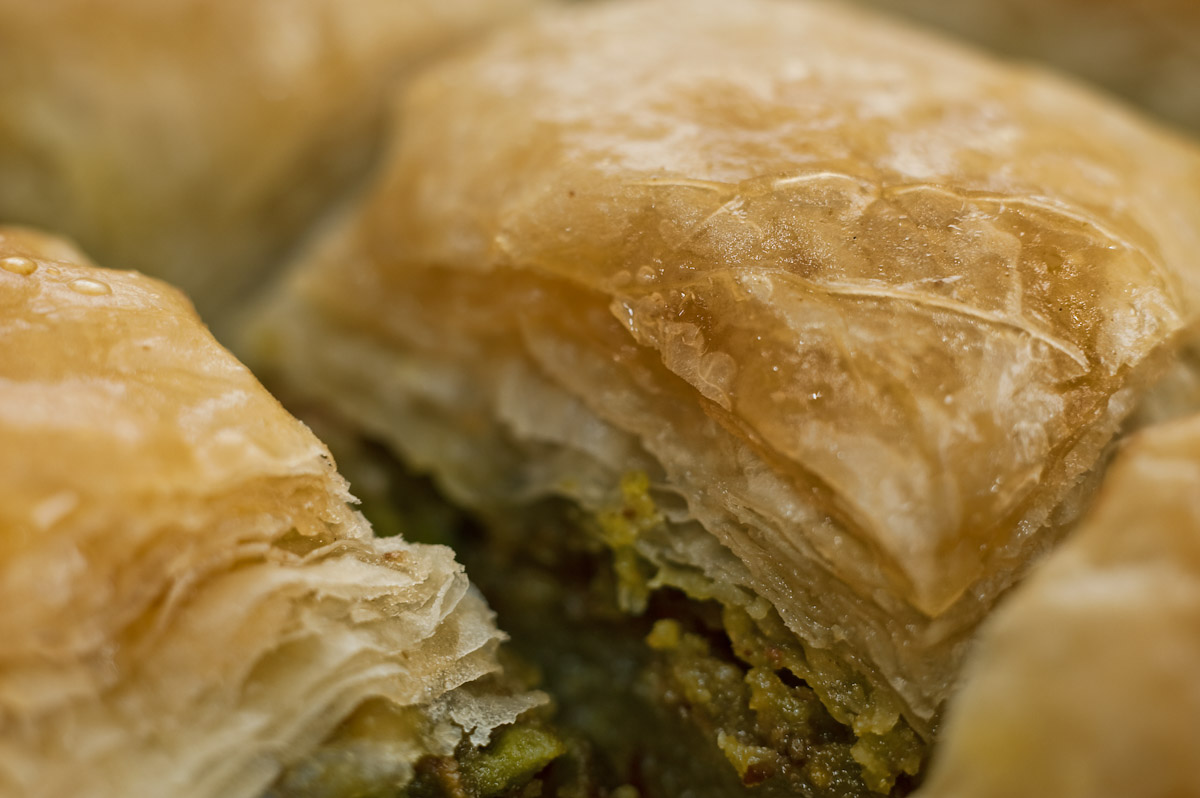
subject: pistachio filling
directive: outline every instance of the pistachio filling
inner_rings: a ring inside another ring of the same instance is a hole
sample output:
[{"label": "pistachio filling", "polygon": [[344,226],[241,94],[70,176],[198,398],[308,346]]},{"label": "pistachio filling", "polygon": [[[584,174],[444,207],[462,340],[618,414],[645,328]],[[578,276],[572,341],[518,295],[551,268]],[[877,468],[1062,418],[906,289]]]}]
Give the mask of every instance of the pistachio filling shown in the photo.
[{"label": "pistachio filling", "polygon": [[[518,798],[543,794],[541,772],[567,749],[563,741],[540,716],[524,717],[515,724],[497,730],[485,747],[477,747],[455,728],[435,723],[413,708],[397,708],[382,702],[366,702],[317,750],[285,772],[263,798]],[[440,755],[427,752],[433,740],[444,740],[449,734],[460,738],[452,753]]]},{"label": "pistachio filling", "polygon": [[550,500],[518,514],[474,520],[452,513],[423,482],[407,475],[378,447],[360,444],[354,460],[368,459],[377,479],[380,469],[389,472],[386,491],[374,490],[364,498],[364,513],[411,538],[452,545],[512,636],[514,650],[541,669],[541,685],[557,699],[556,723],[572,736],[568,754],[550,769],[577,771],[564,792],[562,775],[549,779],[553,794],[612,795],[669,798],[686,793],[701,798],[746,794],[764,798],[797,794],[821,797],[903,795],[913,790],[928,745],[908,726],[896,707],[830,653],[804,647],[765,601],[689,568],[656,559],[644,541],[656,535],[679,534],[657,509],[644,474],[628,474],[622,481],[620,503],[606,511],[589,515],[568,501]]},{"label": "pistachio filling", "polygon": [[415,777],[403,794],[406,798],[515,798],[542,794],[542,783],[534,778],[554,760],[566,752],[563,741],[548,729],[533,725],[518,724],[499,730],[489,746],[481,751],[463,744],[454,756],[424,758],[417,763]]},{"label": "pistachio filling", "polygon": [[[720,591],[704,574],[680,566],[648,561],[636,541],[668,525],[649,495],[649,481],[644,474],[630,473],[621,481],[622,506],[597,516],[600,536],[611,550],[617,604],[632,615],[642,614],[651,591],[674,587],[696,602],[716,600],[721,606],[719,629],[725,633],[732,656],[714,653],[704,637],[684,632],[678,619],[658,619],[646,640],[651,649],[664,654],[672,690],[662,699],[688,707],[692,716],[708,732],[747,786],[778,777],[805,793],[858,794],[863,786],[876,793],[890,794],[901,776],[913,777],[919,772],[926,745],[901,717],[898,709],[829,653],[804,647],[767,603],[727,586]],[[719,685],[719,701],[709,685]]]}]

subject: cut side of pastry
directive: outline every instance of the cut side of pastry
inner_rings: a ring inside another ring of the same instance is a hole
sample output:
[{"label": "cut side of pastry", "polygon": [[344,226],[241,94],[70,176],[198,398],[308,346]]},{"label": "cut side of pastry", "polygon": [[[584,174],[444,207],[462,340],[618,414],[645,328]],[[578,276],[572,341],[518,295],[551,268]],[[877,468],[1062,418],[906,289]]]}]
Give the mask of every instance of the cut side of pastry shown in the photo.
[{"label": "cut side of pastry", "polygon": [[140,274],[93,268],[71,245],[26,230],[3,227],[0,240],[0,637],[0,795],[48,798],[155,796],[318,798],[395,794],[416,784],[424,795],[499,795],[523,787],[562,746],[528,714],[546,701],[501,670],[494,617],[448,549],[374,538],[322,444],[268,394],[247,370],[215,342],[180,293]]},{"label": "cut side of pastry", "polygon": [[[1197,152],[1168,134],[1053,76],[1003,65],[883,19],[828,4],[762,1],[613,3],[549,13],[430,71],[405,94],[388,164],[363,203],[299,262],[255,336],[261,360],[287,399],[333,423],[386,474],[389,456],[433,477],[453,502],[470,509],[486,531],[462,555],[520,644],[540,658],[565,707],[596,691],[579,662],[603,668],[652,714],[698,734],[691,763],[712,762],[695,794],[730,794],[714,773],[769,791],[824,795],[903,793],[914,783],[977,625],[1038,555],[1053,546],[1085,507],[1123,422],[1150,392],[1195,310],[1200,222]],[[639,751],[614,757],[645,794],[673,795],[673,736],[648,722],[616,731],[600,710],[579,711],[578,724],[615,749],[646,729]],[[563,628],[608,640],[586,657]]]},{"label": "cut side of pastry", "polygon": [[1018,796],[1066,798],[1101,795],[1140,797],[1200,794],[1200,776],[1195,767],[1196,742],[1200,735],[1200,543],[1200,416],[1143,432],[1122,451],[1107,476],[1093,511],[1069,538],[987,623],[946,722],[943,746],[936,755],[924,796]]},{"label": "cut side of pastry", "polygon": [[77,240],[102,266],[140,270],[185,289],[210,324],[220,324],[257,281],[292,249],[320,215],[350,193],[378,154],[385,100],[398,82],[423,62],[483,30],[527,11],[537,0],[66,0],[52,3],[0,0],[0,221],[59,229]]}]

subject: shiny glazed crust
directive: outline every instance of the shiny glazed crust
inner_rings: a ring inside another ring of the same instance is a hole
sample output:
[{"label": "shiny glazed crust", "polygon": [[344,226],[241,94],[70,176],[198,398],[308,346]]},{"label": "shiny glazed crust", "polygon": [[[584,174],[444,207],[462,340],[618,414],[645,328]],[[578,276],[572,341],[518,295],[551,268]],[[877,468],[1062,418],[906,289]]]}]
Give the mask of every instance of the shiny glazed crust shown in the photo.
[{"label": "shiny glazed crust", "polygon": [[257,796],[285,766],[298,760],[363,701],[377,697],[414,710],[424,721],[412,731],[411,756],[450,753],[466,731],[482,738],[537,700],[470,698],[460,687],[498,668],[493,655],[501,636],[448,549],[373,539],[323,446],[214,341],[180,293],[140,274],[96,269],[68,244],[27,230],[0,228],[0,607],[0,796]]},{"label": "shiny glazed crust", "polygon": [[970,633],[997,598],[1075,517],[1115,431],[1195,307],[1200,210],[1193,184],[1200,162],[1188,145],[1047,74],[1004,66],[885,20],[821,3],[755,1],[611,3],[545,16],[427,74],[406,95],[388,169],[366,201],[299,266],[259,345],[297,392],[321,400],[440,478],[460,501],[490,508],[556,493],[593,507],[608,503],[623,471],[644,470],[672,521],[697,521],[722,547],[679,543],[669,556],[766,597],[799,637],[844,659],[889,693],[923,734],[947,694]]}]

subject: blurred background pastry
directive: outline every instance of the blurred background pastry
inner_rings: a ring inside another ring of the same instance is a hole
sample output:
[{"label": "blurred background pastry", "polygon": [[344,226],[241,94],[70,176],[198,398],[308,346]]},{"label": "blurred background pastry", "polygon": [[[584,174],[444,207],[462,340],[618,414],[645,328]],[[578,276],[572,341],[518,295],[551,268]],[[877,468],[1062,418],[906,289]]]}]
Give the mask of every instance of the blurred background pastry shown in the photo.
[{"label": "blurred background pastry", "polygon": [[534,5],[536,0],[62,0],[48,3],[0,0],[0,222],[40,225],[72,235],[102,266],[137,270],[166,279],[189,294],[208,323],[220,327],[230,311],[328,209],[346,196],[376,158],[386,99],[397,82],[430,57]]},{"label": "blurred background pastry", "polygon": [[1191,132],[1200,132],[1200,4],[1187,0],[845,0],[869,5],[944,31],[1008,57],[1049,65],[1087,80],[1118,95],[1157,116]]},{"label": "blurred background pastry", "polygon": [[1130,441],[1108,473],[1093,513],[988,622],[947,720],[930,779],[921,796],[948,796],[1062,798],[1117,794],[1131,798],[1200,794],[1200,776],[1194,767],[1196,742],[1200,737],[1200,484],[1200,415],[1145,431]]}]

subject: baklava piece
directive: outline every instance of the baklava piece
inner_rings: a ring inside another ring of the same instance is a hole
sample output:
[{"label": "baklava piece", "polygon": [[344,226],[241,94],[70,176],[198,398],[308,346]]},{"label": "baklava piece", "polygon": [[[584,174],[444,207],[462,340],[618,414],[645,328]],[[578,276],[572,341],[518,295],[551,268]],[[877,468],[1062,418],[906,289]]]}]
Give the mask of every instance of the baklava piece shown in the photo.
[{"label": "baklava piece", "polygon": [[324,447],[215,342],[179,293],[142,275],[92,268],[71,246],[26,230],[0,228],[0,639],[0,794],[8,798],[129,798],[133,796],[319,798],[516,795],[563,745],[532,716],[545,699],[501,671],[494,618],[447,548],[373,538]]},{"label": "baklava piece", "polygon": [[953,702],[925,795],[931,798],[969,796],[976,798],[1083,798],[1102,795],[1149,798],[1200,794],[1196,750],[1200,730],[1200,416],[1140,433],[1120,454],[1106,478],[1095,507],[1086,520],[987,623],[966,670],[963,689]]},{"label": "baklava piece", "polygon": [[257,352],[286,398],[342,432],[385,475],[389,456],[433,477],[452,502],[469,509],[483,531],[461,528],[462,556],[518,643],[540,661],[570,720],[608,751],[614,777],[650,795],[729,795],[750,784],[762,794],[857,795],[911,790],[977,626],[1036,556],[1055,545],[1086,504],[1124,420],[1153,387],[1196,308],[1200,159],[1191,147],[1076,86],[1043,73],[1009,67],[867,13],[806,1],[666,2],[584,4],[540,17],[426,73],[406,94],[387,166],[366,198],[297,265],[256,333]]}]

